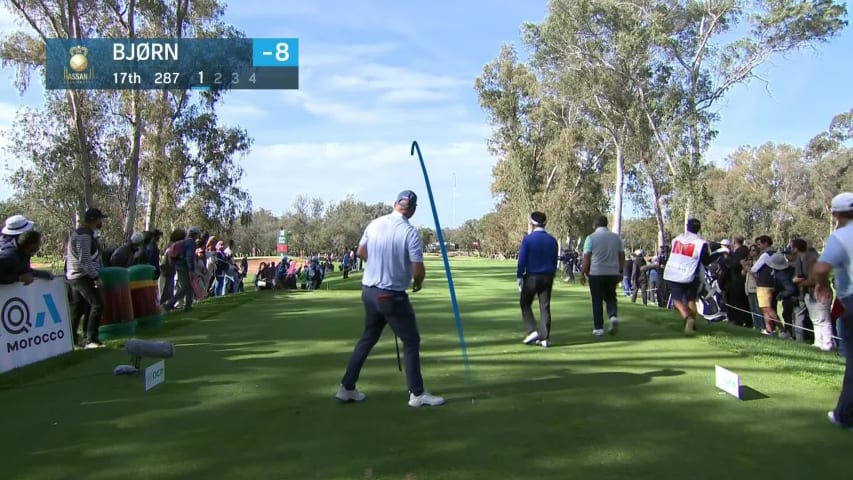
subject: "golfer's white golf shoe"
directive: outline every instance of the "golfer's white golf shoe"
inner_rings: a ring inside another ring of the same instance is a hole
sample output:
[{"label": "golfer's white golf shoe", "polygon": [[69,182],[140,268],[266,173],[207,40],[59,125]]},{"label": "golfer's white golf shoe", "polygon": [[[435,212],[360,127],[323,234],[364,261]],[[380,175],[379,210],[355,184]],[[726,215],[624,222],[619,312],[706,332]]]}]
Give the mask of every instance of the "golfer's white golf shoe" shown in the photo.
[{"label": "golfer's white golf shoe", "polygon": [[341,385],[335,397],[339,400],[343,402],[359,402],[363,401],[367,396],[356,389],[351,390],[347,390],[343,385]]},{"label": "golfer's white golf shoe", "polygon": [[421,395],[416,396],[416,395],[410,393],[410,398],[408,404],[410,407],[433,406],[439,406],[445,404],[445,399],[441,397],[433,395],[428,392],[424,391]]}]

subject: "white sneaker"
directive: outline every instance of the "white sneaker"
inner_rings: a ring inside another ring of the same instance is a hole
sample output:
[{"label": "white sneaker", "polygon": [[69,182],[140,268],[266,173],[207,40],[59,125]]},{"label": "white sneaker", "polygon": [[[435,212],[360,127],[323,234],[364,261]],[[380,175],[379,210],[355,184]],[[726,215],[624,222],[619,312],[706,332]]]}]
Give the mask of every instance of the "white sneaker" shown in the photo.
[{"label": "white sneaker", "polygon": [[523,343],[527,345],[531,345],[535,343],[539,340],[539,335],[537,331],[534,331],[530,333],[524,338]]},{"label": "white sneaker", "polygon": [[835,415],[834,411],[828,411],[827,414],[828,420],[833,424],[841,428],[844,428],[848,430],[853,431],[853,428],[845,427],[838,421]]},{"label": "white sneaker", "polygon": [[421,395],[416,396],[416,395],[410,393],[410,398],[407,404],[411,407],[432,406],[439,406],[445,404],[445,399],[441,397],[432,395],[428,392],[424,391]]},{"label": "white sneaker", "polygon": [[542,348],[548,348],[551,346],[551,342],[548,340],[543,340],[539,342]]},{"label": "white sneaker", "polygon": [[97,349],[102,348],[104,347],[103,343],[99,342],[88,342],[84,347],[84,349]]},{"label": "white sneaker", "polygon": [[602,329],[594,329],[593,331],[593,335],[599,337],[604,336],[604,330]]},{"label": "white sneaker", "polygon": [[367,396],[356,389],[351,390],[347,390],[343,385],[341,385],[335,397],[339,400],[343,402],[359,402],[363,401]]},{"label": "white sneaker", "polygon": [[610,326],[609,331],[610,335],[614,335],[617,333],[618,329],[618,320],[616,316],[612,316],[614,317],[610,317]]}]

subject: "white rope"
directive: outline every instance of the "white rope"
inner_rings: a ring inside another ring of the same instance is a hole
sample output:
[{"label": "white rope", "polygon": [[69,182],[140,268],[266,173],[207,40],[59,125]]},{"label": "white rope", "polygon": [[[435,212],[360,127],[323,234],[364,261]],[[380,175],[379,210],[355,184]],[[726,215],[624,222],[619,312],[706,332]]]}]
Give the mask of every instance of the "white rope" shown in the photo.
[{"label": "white rope", "polygon": [[[788,324],[782,317],[778,318],[779,322],[792,328],[798,329],[812,333],[816,333],[816,331],[803,326],[796,325],[795,323]],[[750,314],[753,317],[760,317],[763,321],[764,319],[763,315],[760,315],[753,312],[742,309],[727,303],[724,303],[726,307],[746,313]],[[834,335],[830,335],[830,338],[834,340],[841,340],[841,338]],[[831,318],[829,321],[831,322]]]}]

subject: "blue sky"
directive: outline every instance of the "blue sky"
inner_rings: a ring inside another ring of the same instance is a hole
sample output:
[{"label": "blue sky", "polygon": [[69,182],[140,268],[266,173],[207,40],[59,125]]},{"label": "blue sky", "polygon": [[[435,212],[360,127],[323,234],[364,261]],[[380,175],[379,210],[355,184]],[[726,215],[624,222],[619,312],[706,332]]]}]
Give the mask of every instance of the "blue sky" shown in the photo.
[{"label": "blue sky", "polygon": [[[446,226],[483,215],[494,205],[489,188],[494,160],[487,152],[485,142],[490,130],[472,85],[485,64],[496,56],[503,42],[518,43],[521,22],[542,20],[546,12],[547,1],[494,0],[474,2],[438,0],[425,4],[384,0],[337,1],[243,0],[230,3],[225,18],[251,37],[299,37],[301,84],[299,91],[234,92],[228,95],[220,109],[222,120],[245,127],[256,141],[252,152],[244,161],[245,172],[243,183],[252,195],[254,205],[280,213],[288,209],[298,193],[337,201],[349,193],[369,202],[391,202],[399,189],[412,188],[426,201],[424,182],[416,160],[408,155],[411,141],[418,140],[426,160],[441,221]],[[850,29],[827,45],[774,60],[759,69],[769,85],[758,82],[736,88],[720,105],[719,135],[708,153],[710,160],[720,161],[740,145],[770,141],[800,145],[827,127],[832,116],[853,107],[853,66],[849,60],[853,47],[853,34]],[[12,71],[0,71],[0,129],[9,127],[14,112],[20,105],[41,103],[41,90],[36,84],[23,98],[11,87]],[[14,26],[8,12],[0,12],[0,32],[7,32]],[[431,224],[428,212],[422,209],[416,223]],[[0,198],[10,195],[8,184],[1,182]],[[0,155],[10,167],[19,163],[15,159]],[[455,214],[452,201],[454,172],[456,177]]]}]

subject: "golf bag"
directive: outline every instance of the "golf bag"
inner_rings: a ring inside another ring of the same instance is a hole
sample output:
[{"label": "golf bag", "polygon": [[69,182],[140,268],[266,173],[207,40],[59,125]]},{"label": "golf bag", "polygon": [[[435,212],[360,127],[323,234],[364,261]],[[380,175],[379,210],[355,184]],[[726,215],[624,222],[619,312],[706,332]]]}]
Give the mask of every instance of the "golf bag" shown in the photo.
[{"label": "golf bag", "polygon": [[[700,265],[698,274],[701,280],[698,295],[697,308],[697,312],[709,322],[717,322],[725,320],[727,316],[724,307],[725,303],[723,299],[722,290],[713,272]],[[712,262],[715,262],[717,257],[723,252],[718,251],[711,254]]]}]

